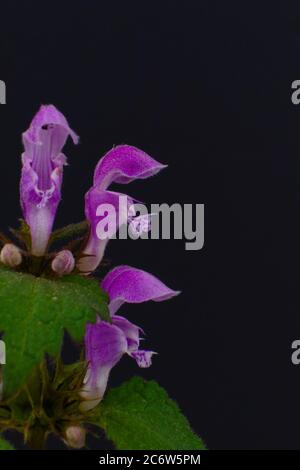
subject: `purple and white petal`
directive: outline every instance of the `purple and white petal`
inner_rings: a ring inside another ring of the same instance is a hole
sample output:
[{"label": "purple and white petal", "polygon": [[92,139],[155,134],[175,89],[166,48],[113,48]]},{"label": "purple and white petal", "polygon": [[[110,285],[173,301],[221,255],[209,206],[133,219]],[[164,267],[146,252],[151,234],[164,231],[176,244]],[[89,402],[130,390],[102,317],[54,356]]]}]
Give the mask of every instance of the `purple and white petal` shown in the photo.
[{"label": "purple and white petal", "polygon": [[158,353],[152,352],[154,351],[140,350],[135,350],[137,351],[132,351],[130,354],[131,357],[136,360],[137,364],[140,368],[147,368],[151,366],[152,364],[152,356]]},{"label": "purple and white petal", "polygon": [[155,214],[144,214],[136,217],[132,216],[129,225],[129,229],[131,233],[134,238],[138,238],[142,236],[145,233],[147,233],[151,231],[151,222],[152,216]]},{"label": "purple and white petal", "polygon": [[[26,153],[33,158],[35,153],[39,151],[37,145],[44,145],[46,141],[50,147],[49,150],[53,159],[58,156],[65,143],[68,136],[70,135],[74,143],[77,144],[79,139],[75,132],[70,128],[66,119],[62,113],[53,105],[42,105],[34,117],[28,130],[23,133],[23,141]],[[51,140],[49,140],[49,135],[41,131],[46,130],[47,126],[53,129],[53,134],[50,134]]]},{"label": "purple and white petal", "polygon": [[125,353],[132,357],[136,361],[138,366],[144,368],[150,366],[152,355],[157,354],[152,351],[139,350],[140,339],[139,335],[142,330],[137,326],[133,324],[123,317],[119,316],[114,316],[110,324],[98,318],[95,324],[88,323],[86,327],[85,342],[85,352],[88,369],[84,382],[84,386],[80,394],[84,400],[81,405],[81,409],[86,411],[95,407],[103,398],[107,385],[111,369],[116,365]]},{"label": "purple and white petal", "polygon": [[123,303],[139,303],[151,300],[158,302],[166,300],[179,294],[179,291],[175,291],[169,288],[153,275],[142,270],[128,266],[119,266],[110,271],[103,280],[100,286],[108,293],[110,300],[109,306],[111,315],[114,315]]},{"label": "purple and white petal", "polygon": [[38,256],[44,254],[52,228],[56,212],[61,196],[61,189],[63,173],[63,167],[66,163],[66,158],[61,151],[69,135],[75,144],[78,142],[78,137],[70,128],[64,116],[52,105],[42,106],[34,118],[28,130],[23,135],[24,152],[22,156],[22,171],[20,185],[20,195],[22,208],[24,217],[31,229],[32,245],[32,253]]},{"label": "purple and white petal", "polygon": [[88,369],[83,389],[80,394],[85,400],[81,405],[81,409],[88,410],[94,408],[101,400],[105,392],[109,376],[111,370],[127,351],[127,342],[126,337],[122,330],[115,325],[102,321],[94,324],[88,323],[86,327],[85,341],[86,359],[88,365]]},{"label": "purple and white petal", "polygon": [[152,362],[152,356],[157,353],[147,350],[139,350],[140,340],[140,333],[144,333],[142,329],[136,325],[132,323],[122,316],[114,315],[112,319],[113,324],[117,326],[122,330],[126,337],[127,341],[127,352],[132,358],[136,360],[138,366],[142,368],[146,368],[151,366]]},{"label": "purple and white petal", "polygon": [[85,215],[90,224],[90,235],[82,257],[78,263],[78,267],[81,272],[88,274],[96,269],[103,257],[106,246],[109,240],[115,236],[120,227],[128,223],[128,208],[133,205],[133,200],[129,197],[123,194],[109,191],[104,191],[100,190],[96,187],[92,187],[86,194],[85,199]]},{"label": "purple and white petal", "polygon": [[139,347],[140,341],[140,333],[144,333],[143,332],[140,327],[132,323],[122,316],[114,315],[112,318],[112,323],[122,330],[126,337],[127,343],[128,352],[136,351]]},{"label": "purple and white petal", "polygon": [[96,167],[94,175],[94,185],[103,190],[107,189],[112,182],[126,184],[136,179],[144,179],[154,175],[167,166],[156,161],[146,153],[133,146],[125,145],[119,145],[108,151],[104,157],[102,157]]},{"label": "purple and white petal", "polygon": [[113,324],[117,326],[122,330],[125,335],[127,342],[127,352],[132,358],[136,360],[138,366],[142,368],[146,368],[151,366],[152,362],[152,356],[157,353],[152,351],[144,350],[139,350],[140,340],[140,333],[144,334],[142,329],[136,325],[132,323],[122,316],[114,315],[112,319]]}]

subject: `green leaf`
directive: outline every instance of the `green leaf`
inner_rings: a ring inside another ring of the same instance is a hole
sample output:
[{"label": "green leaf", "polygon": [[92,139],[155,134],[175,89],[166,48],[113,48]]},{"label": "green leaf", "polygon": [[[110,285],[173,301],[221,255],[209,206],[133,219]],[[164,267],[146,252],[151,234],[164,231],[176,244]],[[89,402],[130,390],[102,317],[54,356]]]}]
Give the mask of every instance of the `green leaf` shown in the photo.
[{"label": "green leaf", "polygon": [[109,321],[109,314],[107,304],[107,295],[100,289],[99,284],[96,280],[77,275],[66,276],[56,280],[51,280],[0,268],[0,331],[4,331],[4,340],[6,344],[6,364],[4,368],[4,380],[5,394],[9,395],[16,391],[25,380],[34,366],[42,360],[45,352],[53,356],[59,354],[64,328],[68,330],[75,340],[83,340],[86,321],[95,321],[97,313],[103,319]]},{"label": "green leaf", "polygon": [[197,450],[205,449],[205,445],[199,437],[195,435],[186,419],[175,402],[169,398],[165,390],[154,381],[147,382],[137,376],[119,387],[108,392],[104,400],[99,407],[97,424],[104,429],[109,439],[113,441],[117,449],[122,450]]},{"label": "green leaf", "polygon": [[0,450],[14,450],[13,446],[8,442],[1,436],[0,437]]}]

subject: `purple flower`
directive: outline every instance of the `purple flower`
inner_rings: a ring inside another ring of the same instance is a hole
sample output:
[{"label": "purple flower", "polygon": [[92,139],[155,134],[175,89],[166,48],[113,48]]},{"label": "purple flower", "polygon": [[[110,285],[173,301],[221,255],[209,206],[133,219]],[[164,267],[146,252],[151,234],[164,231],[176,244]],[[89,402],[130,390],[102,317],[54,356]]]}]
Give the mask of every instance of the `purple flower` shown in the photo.
[{"label": "purple flower", "polygon": [[96,269],[103,257],[108,240],[115,236],[120,227],[128,222],[129,212],[130,207],[134,204],[133,200],[129,197],[120,193],[109,191],[104,191],[100,190],[96,187],[92,187],[85,195],[85,215],[90,224],[90,235],[87,244],[84,249],[84,256],[79,260],[78,265],[79,270],[84,274],[88,274]]},{"label": "purple flower", "polygon": [[142,270],[125,265],[122,265],[115,268],[109,272],[103,280],[101,286],[108,295],[110,300],[109,307],[111,315],[114,315],[116,311],[120,308],[123,303],[140,303],[152,300],[158,302],[166,300],[180,293],[179,291],[174,291],[169,288],[153,275]]},{"label": "purple flower", "polygon": [[166,300],[180,293],[170,289],[150,273],[128,266],[119,266],[108,273],[102,282],[102,288],[108,293],[110,300],[109,306],[112,319],[112,324],[100,320],[95,324],[88,323],[85,337],[86,359],[88,363],[88,370],[85,381],[84,389],[81,393],[85,400],[82,404],[82,408],[86,410],[94,407],[100,402],[105,392],[110,372],[125,353],[135,359],[139,367],[150,367],[153,351],[139,350],[141,329],[123,317],[114,315],[123,303],[141,303],[149,300],[160,301]]},{"label": "purple flower", "polygon": [[21,204],[24,217],[31,230],[32,246],[32,254],[39,256],[44,254],[52,228],[55,215],[61,196],[61,188],[63,172],[63,167],[66,163],[66,156],[61,151],[69,135],[75,144],[78,143],[78,137],[70,128],[64,116],[52,105],[42,106],[33,119],[29,128],[23,135],[24,152],[22,156],[22,171],[20,185]]},{"label": "purple flower", "polygon": [[94,177],[94,186],[96,186],[103,190],[107,189],[113,182],[124,184],[126,184],[137,179],[145,179],[156,174],[157,173],[167,166],[158,162],[141,150],[135,147],[127,145],[120,145],[113,148],[102,157],[95,168]]},{"label": "purple flower", "polygon": [[165,166],[158,162],[142,151],[134,147],[126,145],[120,145],[110,150],[99,162],[96,167],[94,174],[94,182],[93,186],[87,193],[85,199],[85,212],[87,220],[90,222],[91,228],[90,237],[84,251],[84,257],[79,260],[78,267],[83,273],[89,273],[95,270],[101,261],[108,241],[113,236],[115,236],[117,231],[123,223],[133,222],[132,215],[128,211],[129,207],[133,204],[133,200],[128,197],[128,203],[122,211],[121,218],[122,224],[116,224],[115,229],[111,236],[108,236],[104,239],[98,236],[96,229],[100,220],[97,214],[97,207],[101,204],[111,204],[115,209],[117,216],[120,214],[119,207],[119,202],[120,196],[126,196],[119,193],[113,193],[106,190],[112,182],[125,184],[137,179],[145,179],[159,172]]}]

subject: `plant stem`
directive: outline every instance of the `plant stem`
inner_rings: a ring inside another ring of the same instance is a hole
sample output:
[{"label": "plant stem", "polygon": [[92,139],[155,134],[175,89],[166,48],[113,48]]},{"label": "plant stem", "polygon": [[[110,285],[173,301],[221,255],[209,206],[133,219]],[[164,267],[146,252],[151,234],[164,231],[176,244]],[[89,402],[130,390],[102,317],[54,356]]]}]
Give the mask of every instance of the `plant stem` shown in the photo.
[{"label": "plant stem", "polygon": [[46,431],[44,427],[40,426],[35,426],[30,432],[30,434],[26,443],[32,450],[44,449],[46,440]]}]

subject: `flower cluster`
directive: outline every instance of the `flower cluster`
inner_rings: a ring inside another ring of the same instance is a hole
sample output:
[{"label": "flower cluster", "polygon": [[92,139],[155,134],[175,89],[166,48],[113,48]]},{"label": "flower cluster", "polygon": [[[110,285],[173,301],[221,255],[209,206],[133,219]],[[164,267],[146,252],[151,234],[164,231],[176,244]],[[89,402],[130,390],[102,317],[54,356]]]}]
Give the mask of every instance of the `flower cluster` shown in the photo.
[{"label": "flower cluster", "polygon": [[82,408],[86,410],[94,407],[103,397],[106,387],[110,371],[123,355],[127,354],[137,361],[138,367],[150,367],[153,352],[139,349],[141,329],[123,317],[115,314],[123,303],[139,303],[151,300],[159,302],[171,298],[179,293],[171,290],[154,276],[144,271],[128,266],[119,266],[109,272],[103,280],[101,286],[108,293],[110,301],[109,307],[112,320],[111,324],[99,319],[96,324],[88,324],[85,337],[86,351],[86,358],[89,364],[84,390],[81,395],[88,400],[82,403]]},{"label": "flower cluster", "polygon": [[[123,303],[138,303],[150,300],[163,301],[179,293],[170,289],[154,276],[144,271],[128,266],[119,266],[108,273],[101,283],[101,288],[108,294],[111,324],[98,318],[95,324],[87,323],[85,338],[85,351],[88,367],[83,389],[81,393],[83,399],[82,409],[86,410],[94,407],[102,398],[106,389],[108,378],[111,370],[124,354],[131,356],[137,363],[139,367],[149,367],[153,352],[139,349],[142,330],[123,317],[116,314]],[[51,104],[40,108],[27,131],[23,133],[24,152],[22,156],[22,170],[20,186],[21,204],[24,218],[30,229],[31,241],[31,255],[38,258],[46,255],[58,204],[61,198],[61,190],[64,167],[67,163],[66,156],[61,152],[69,136],[76,145],[79,138],[70,127],[64,116]],[[85,213],[90,229],[89,234],[78,260],[68,248],[57,253],[51,262],[51,270],[60,276],[76,271],[88,276],[98,267],[103,257],[108,240],[99,239],[96,228],[102,216],[96,212],[100,204],[110,204],[114,206],[117,214],[119,207],[119,199],[122,194],[107,189],[114,183],[126,184],[136,179],[145,179],[159,172],[164,166],[139,149],[126,145],[120,145],[111,149],[96,165],[92,186],[85,196]],[[14,244],[5,244],[0,254],[1,262],[11,267],[18,267],[22,261],[22,253]],[[132,223],[135,219],[128,209],[118,219],[126,223]],[[137,217],[136,224],[140,225],[141,221]],[[129,197],[130,203],[134,201]]]}]

